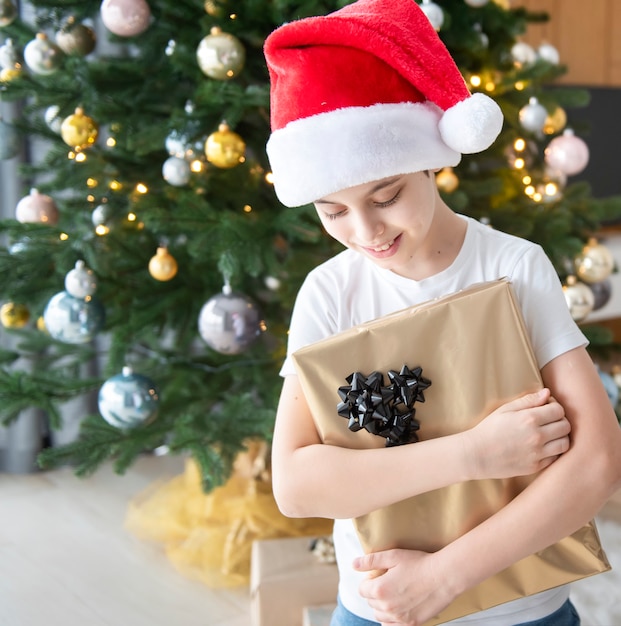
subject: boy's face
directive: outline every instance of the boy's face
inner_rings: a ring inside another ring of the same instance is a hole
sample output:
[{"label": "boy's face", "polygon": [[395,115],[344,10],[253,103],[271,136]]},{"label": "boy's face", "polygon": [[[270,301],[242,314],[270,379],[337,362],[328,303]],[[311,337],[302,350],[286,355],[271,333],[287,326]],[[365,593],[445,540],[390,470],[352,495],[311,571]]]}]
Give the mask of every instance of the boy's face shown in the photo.
[{"label": "boy's face", "polygon": [[440,201],[434,177],[429,172],[417,172],[367,183],[328,195],[315,202],[316,210],[327,233],[343,245],[364,255],[381,267],[410,278],[417,278],[417,266],[430,252],[433,246],[432,235],[432,225],[437,206]]}]

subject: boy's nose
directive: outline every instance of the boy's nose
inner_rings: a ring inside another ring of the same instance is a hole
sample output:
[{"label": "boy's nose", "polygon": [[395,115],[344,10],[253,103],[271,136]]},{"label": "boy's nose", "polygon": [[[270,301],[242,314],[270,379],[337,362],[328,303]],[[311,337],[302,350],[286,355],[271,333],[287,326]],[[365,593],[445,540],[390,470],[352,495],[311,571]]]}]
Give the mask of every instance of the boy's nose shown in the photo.
[{"label": "boy's nose", "polygon": [[357,237],[364,243],[378,243],[378,238],[384,233],[384,226],[382,220],[375,216],[364,212],[359,217],[356,225],[357,227]]}]

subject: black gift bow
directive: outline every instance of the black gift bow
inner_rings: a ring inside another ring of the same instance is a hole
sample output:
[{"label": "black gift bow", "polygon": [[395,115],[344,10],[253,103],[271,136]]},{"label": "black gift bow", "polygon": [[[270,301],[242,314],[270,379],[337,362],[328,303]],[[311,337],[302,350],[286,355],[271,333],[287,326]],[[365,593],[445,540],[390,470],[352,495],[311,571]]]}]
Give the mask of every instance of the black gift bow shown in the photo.
[{"label": "black gift bow", "polygon": [[382,373],[375,371],[367,377],[359,372],[354,372],[346,378],[348,385],[339,387],[338,392],[341,401],[337,407],[338,415],[349,419],[348,428],[354,433],[364,428],[372,434],[386,438],[386,447],[417,442],[420,424],[415,418],[415,402],[425,402],[424,392],[431,384],[430,380],[422,376],[422,367],[417,367],[412,370],[404,364],[401,371],[390,370],[387,375],[392,384],[388,386],[383,386],[384,380]]}]

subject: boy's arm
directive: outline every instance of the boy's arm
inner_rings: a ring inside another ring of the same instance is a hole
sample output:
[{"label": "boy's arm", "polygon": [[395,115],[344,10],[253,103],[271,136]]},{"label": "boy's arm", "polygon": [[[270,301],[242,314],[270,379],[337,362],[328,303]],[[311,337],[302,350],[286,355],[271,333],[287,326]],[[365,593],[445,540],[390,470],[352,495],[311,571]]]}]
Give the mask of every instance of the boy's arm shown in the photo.
[{"label": "boy's arm", "polygon": [[[595,516],[605,502],[621,485],[621,430],[595,367],[584,348],[578,348],[552,360],[542,371],[544,382],[562,406],[572,426],[570,450],[553,463],[523,492],[499,512],[437,553],[429,555],[404,551],[389,551],[363,557],[358,565],[361,570],[389,569],[385,575],[362,583],[361,591],[375,610],[378,619],[399,615],[403,624],[418,623],[436,614],[456,596],[521,559],[552,544],[575,531]],[[443,593],[438,598],[437,581],[442,581]]]},{"label": "boy's arm", "polygon": [[[499,478],[532,473],[550,464],[569,447],[569,422],[565,419],[562,405],[549,401],[549,390],[526,395],[499,408],[474,428],[466,432],[403,446],[368,450],[346,449],[321,443],[297,376],[286,376],[277,416],[272,451],[272,471],[274,495],[282,512],[291,517],[315,517],[346,518],[355,517],[415,495],[466,480],[493,477]],[[401,480],[386,480],[388,476],[401,476]]]}]

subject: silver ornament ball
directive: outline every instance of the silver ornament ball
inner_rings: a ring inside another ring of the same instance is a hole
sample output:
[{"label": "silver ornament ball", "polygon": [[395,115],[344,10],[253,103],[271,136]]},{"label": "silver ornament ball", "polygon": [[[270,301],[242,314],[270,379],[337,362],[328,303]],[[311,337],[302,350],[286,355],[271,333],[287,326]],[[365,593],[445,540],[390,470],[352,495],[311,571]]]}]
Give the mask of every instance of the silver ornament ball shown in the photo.
[{"label": "silver ornament ball", "polygon": [[175,156],[170,156],[164,163],[162,169],[162,176],[170,185],[177,186],[184,186],[190,181],[191,175],[191,171],[190,164],[183,158]]},{"label": "silver ornament ball", "polygon": [[105,311],[100,302],[93,296],[84,299],[74,297],[66,291],[58,293],[50,299],[44,311],[43,318],[46,330],[55,339],[64,343],[73,344],[82,344],[90,342],[103,327],[105,319]]}]

